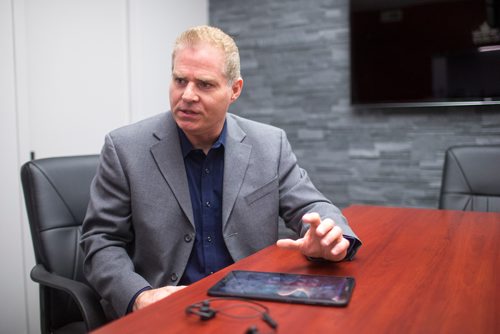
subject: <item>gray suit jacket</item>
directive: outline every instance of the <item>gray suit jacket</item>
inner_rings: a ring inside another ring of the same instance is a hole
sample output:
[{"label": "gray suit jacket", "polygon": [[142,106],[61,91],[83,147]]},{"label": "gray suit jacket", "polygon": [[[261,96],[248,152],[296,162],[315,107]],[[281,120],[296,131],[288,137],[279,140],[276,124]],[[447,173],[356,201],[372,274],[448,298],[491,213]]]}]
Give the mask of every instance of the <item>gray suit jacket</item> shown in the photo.
[{"label": "gray suit jacket", "polygon": [[[188,184],[176,125],[171,113],[167,112],[111,132],[106,137],[96,176],[91,187],[91,199],[83,226],[81,244],[85,254],[84,271],[87,279],[101,296],[108,317],[114,318],[124,315],[132,298],[140,289],[150,286],[155,288],[167,285],[176,285],[182,276],[192,249],[195,232]],[[275,243],[278,238],[278,216],[282,217],[289,228],[302,235],[307,231],[300,221],[304,213],[315,211],[326,217],[333,218],[343,229],[345,235],[356,237],[338,209],[313,186],[305,171],[299,168],[284,131],[271,126],[255,122],[228,113],[224,169],[222,226],[224,239],[231,256],[236,261]],[[360,243],[356,242],[356,247],[352,247],[347,257],[351,259]]]}]

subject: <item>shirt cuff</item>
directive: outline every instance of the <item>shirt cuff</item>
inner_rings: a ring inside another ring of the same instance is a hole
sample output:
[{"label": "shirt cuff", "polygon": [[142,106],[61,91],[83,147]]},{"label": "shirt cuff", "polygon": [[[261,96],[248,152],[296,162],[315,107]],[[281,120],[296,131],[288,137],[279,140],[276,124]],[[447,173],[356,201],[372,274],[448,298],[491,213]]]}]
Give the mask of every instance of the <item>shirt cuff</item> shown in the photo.
[{"label": "shirt cuff", "polygon": [[350,244],[348,249],[346,257],[345,256],[344,260],[351,261],[354,257],[357,252],[357,251],[362,244],[360,240],[354,237],[344,235],[343,237],[348,240]]},{"label": "shirt cuff", "polygon": [[140,290],[135,294],[134,295],[128,305],[127,310],[127,314],[131,313],[133,309],[133,306],[137,297],[143,292],[148,290],[152,290],[152,287],[148,286],[146,287],[145,287]]}]

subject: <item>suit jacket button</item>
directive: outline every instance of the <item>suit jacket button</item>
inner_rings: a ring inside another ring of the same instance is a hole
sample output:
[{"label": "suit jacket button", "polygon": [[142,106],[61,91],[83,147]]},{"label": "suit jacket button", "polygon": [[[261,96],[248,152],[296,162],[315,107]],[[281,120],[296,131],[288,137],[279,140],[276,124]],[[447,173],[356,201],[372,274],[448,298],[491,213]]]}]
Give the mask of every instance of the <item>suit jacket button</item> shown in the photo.
[{"label": "suit jacket button", "polygon": [[186,242],[190,242],[192,240],[192,236],[189,234],[185,234],[184,237],[184,241]]},{"label": "suit jacket button", "polygon": [[178,277],[176,273],[172,273],[171,276],[171,278],[170,278],[172,282],[173,282],[177,281]]}]

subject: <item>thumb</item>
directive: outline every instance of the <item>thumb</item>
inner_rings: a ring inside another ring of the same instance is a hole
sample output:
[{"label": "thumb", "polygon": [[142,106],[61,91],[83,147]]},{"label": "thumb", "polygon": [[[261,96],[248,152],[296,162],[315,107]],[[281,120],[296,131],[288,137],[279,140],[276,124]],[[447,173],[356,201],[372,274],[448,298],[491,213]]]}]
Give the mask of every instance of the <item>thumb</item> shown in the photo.
[{"label": "thumb", "polygon": [[303,243],[303,238],[301,238],[296,240],[290,239],[279,239],[276,243],[276,245],[280,248],[285,249],[296,250],[300,250],[301,247]]}]

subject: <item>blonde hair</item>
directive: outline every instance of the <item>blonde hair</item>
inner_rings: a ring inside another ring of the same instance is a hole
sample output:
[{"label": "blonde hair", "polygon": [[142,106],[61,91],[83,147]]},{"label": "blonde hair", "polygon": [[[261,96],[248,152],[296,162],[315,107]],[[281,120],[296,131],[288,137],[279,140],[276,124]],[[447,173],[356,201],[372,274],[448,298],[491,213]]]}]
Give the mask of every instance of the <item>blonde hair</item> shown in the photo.
[{"label": "blonde hair", "polygon": [[179,35],[175,42],[172,54],[172,66],[173,66],[176,53],[177,50],[187,46],[193,46],[201,42],[206,42],[215,47],[223,51],[225,55],[225,73],[230,85],[241,77],[240,68],[240,62],[239,51],[233,39],[219,28],[204,25],[190,28]]}]

